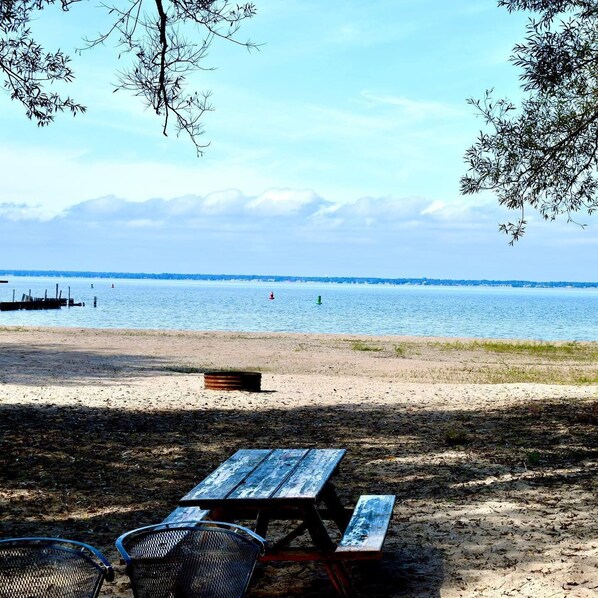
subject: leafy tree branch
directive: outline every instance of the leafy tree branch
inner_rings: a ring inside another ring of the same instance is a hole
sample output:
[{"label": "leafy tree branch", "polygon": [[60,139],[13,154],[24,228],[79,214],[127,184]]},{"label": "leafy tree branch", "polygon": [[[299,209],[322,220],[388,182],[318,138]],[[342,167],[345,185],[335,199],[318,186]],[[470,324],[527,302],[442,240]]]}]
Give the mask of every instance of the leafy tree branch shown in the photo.
[{"label": "leafy tree branch", "polygon": [[535,209],[548,221],[564,214],[570,222],[576,212],[592,214],[598,207],[598,2],[594,0],[501,0],[497,3],[510,11],[525,10],[538,12],[538,18],[530,19],[525,42],[515,46],[511,61],[521,69],[522,88],[527,94],[519,109],[507,99],[493,100],[493,91],[488,91],[482,100],[469,99],[491,133],[483,132],[465,154],[468,171],[461,179],[462,194],[473,194],[485,190],[495,191],[500,205],[519,212],[519,217],[515,221],[500,225],[499,229],[511,237],[511,244],[520,238],[526,228],[525,211],[528,206]]},{"label": "leafy tree branch", "polygon": [[[122,0],[100,5],[97,10],[105,10],[113,19],[107,30],[90,39],[85,39],[85,51],[111,40],[120,50],[119,58],[127,58],[128,65],[118,73],[117,90],[126,90],[141,98],[143,103],[161,117],[163,134],[167,135],[172,125],[177,135],[183,133],[187,135],[200,155],[207,144],[202,144],[200,138],[203,133],[201,120],[205,112],[212,110],[209,91],[200,92],[188,90],[188,76],[207,69],[203,64],[212,41],[217,37],[253,50],[256,46],[251,41],[241,42],[235,37],[243,21],[257,14],[252,3],[234,4],[227,0]],[[85,111],[85,107],[59,92],[47,92],[48,85],[56,82],[71,83],[74,79],[69,57],[60,50],[48,53],[34,40],[29,24],[36,13],[58,3],[64,12],[83,0],[0,0],[0,71],[4,76],[3,86],[11,98],[22,104],[28,117],[41,126],[49,125],[59,112],[69,111],[74,115]]]}]

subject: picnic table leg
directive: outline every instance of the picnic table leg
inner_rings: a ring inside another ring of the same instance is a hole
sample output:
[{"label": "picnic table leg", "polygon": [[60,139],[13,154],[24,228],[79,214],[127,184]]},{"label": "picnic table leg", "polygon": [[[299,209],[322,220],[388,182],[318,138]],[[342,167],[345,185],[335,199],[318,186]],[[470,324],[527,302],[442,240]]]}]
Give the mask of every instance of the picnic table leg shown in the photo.
[{"label": "picnic table leg", "polygon": [[339,596],[346,598],[352,598],[356,596],[356,594],[352,584],[349,578],[345,567],[342,562],[325,561],[324,564],[330,579]]},{"label": "picnic table leg", "polygon": [[210,516],[213,521],[218,521],[223,522],[234,523],[234,518],[230,512],[226,509],[221,507],[215,507],[210,511]]},{"label": "picnic table leg", "polygon": [[325,551],[335,549],[335,544],[331,539],[315,506],[303,509],[303,517],[309,533],[315,546],[319,549]]},{"label": "picnic table leg", "polygon": [[268,527],[270,520],[270,516],[263,511],[259,510],[256,519],[256,525],[255,532],[263,538],[267,537],[266,536]]},{"label": "picnic table leg", "polygon": [[[304,520],[314,544],[317,548],[323,551],[330,551],[334,549],[335,545],[328,533],[315,506],[312,508],[306,508],[303,510]],[[331,582],[340,597],[347,598],[355,596],[356,595],[343,563],[324,559],[324,565]]]},{"label": "picnic table leg", "polygon": [[322,499],[329,510],[333,521],[335,522],[341,532],[344,533],[351,518],[351,512],[344,508],[340,500],[332,483],[328,482],[325,487],[322,494]]}]

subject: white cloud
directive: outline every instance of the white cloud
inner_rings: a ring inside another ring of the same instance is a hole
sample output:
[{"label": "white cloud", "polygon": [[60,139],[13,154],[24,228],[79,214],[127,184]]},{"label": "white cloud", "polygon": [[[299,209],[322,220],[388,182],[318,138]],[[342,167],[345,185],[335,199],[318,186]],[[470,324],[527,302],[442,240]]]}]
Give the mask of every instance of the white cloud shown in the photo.
[{"label": "white cloud", "polygon": [[[114,229],[123,226],[137,228],[162,228],[164,234],[176,235],[177,230],[192,229],[197,226],[207,226],[214,230],[239,231],[268,229],[277,234],[294,236],[310,231],[361,232],[374,235],[386,232],[418,228],[436,233],[467,229],[486,232],[489,226],[496,231],[496,224],[512,215],[503,213],[493,199],[458,198],[453,200],[418,197],[362,197],[353,201],[329,201],[312,190],[283,188],[271,188],[256,196],[244,194],[239,190],[231,189],[214,192],[204,195],[187,195],[170,199],[154,198],[143,201],[133,201],[110,195],[84,201],[67,208],[50,221],[39,207],[12,203],[0,204],[0,220],[46,223],[48,227],[76,225],[82,227],[109,224]],[[570,231],[568,236],[581,229],[559,222],[545,224],[539,219],[529,218],[533,227],[553,232],[557,230]]]},{"label": "white cloud", "polygon": [[[244,204],[244,197],[240,190],[234,189],[227,189],[229,190],[217,191],[209,194],[201,201],[202,207],[202,211],[207,214],[225,214],[239,209]],[[199,201],[197,197],[193,198],[186,196],[192,201]],[[178,198],[177,202],[185,201],[186,198]]]},{"label": "white cloud", "polygon": [[373,105],[384,105],[394,107],[398,109],[408,117],[415,119],[462,117],[467,111],[448,104],[434,101],[419,100],[415,100],[399,96],[384,94],[377,94],[370,91],[366,90],[361,93],[362,97]]},{"label": "white cloud", "polygon": [[497,223],[506,219],[493,201],[452,200],[417,197],[364,197],[348,202],[329,201],[313,191],[302,189],[272,188],[254,196],[231,189],[200,195],[186,195],[171,199],[155,198],[136,202],[110,195],[82,202],[67,209],[51,220],[45,220],[37,207],[24,204],[0,204],[0,250],[7,268],[50,269],[143,271],[305,274],[319,275],[418,276],[460,278],[503,278],[581,280],[592,279],[593,252],[578,250],[598,244],[598,228],[586,230],[559,222],[533,222],[525,238],[514,248],[508,246],[506,237],[497,232]]},{"label": "white cloud", "polygon": [[24,220],[28,220],[33,219],[42,221],[48,218],[41,206],[32,206],[25,203],[18,203],[6,202],[4,203],[0,203],[0,220],[5,220],[14,222]]},{"label": "white cloud", "polygon": [[[248,162],[237,162],[233,159],[215,162],[209,157],[199,160],[194,158],[180,164],[157,160],[148,161],[137,159],[97,159],[89,162],[84,148],[57,151],[46,148],[41,144],[36,147],[0,145],[0,161],[3,175],[0,193],[0,203],[16,203],[41,204],[48,215],[55,215],[62,212],[66,207],[77,204],[93,190],[93,197],[121,196],[133,201],[143,201],[149,197],[186,197],[191,193],[210,194],[211,190],[227,187],[233,181],[251,192],[257,192],[272,185],[273,177],[261,174]],[[216,198],[212,203],[223,201]]]},{"label": "white cloud", "polygon": [[301,214],[311,214],[316,213],[323,207],[324,201],[311,190],[294,190],[288,189],[270,189],[254,199],[251,199],[247,204],[247,208],[250,212],[269,217],[278,216],[289,216]]}]

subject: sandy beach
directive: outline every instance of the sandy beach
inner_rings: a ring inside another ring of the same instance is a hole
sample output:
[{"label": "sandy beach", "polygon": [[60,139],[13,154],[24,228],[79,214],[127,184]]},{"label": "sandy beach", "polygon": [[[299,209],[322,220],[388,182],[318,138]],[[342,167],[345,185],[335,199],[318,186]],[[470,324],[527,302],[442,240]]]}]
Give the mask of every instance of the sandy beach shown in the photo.
[{"label": "sandy beach", "polygon": [[[344,502],[352,505],[362,493],[396,494],[397,502],[382,561],[353,568],[352,577],[362,594],[371,597],[466,596],[590,597],[598,593],[598,526],[596,515],[598,484],[598,343],[554,343],[549,347],[532,343],[394,337],[60,329],[4,328],[0,330],[0,536],[58,535],[91,543],[103,550],[119,570],[116,582],[104,585],[101,596],[132,596],[112,543],[125,530],[160,521],[176,506],[177,500],[238,448],[293,447],[338,447],[348,449],[335,484]],[[317,564],[260,566],[248,597],[312,597],[333,595],[323,568]],[[212,391],[203,389],[203,372],[217,368],[262,371],[261,393]]]}]

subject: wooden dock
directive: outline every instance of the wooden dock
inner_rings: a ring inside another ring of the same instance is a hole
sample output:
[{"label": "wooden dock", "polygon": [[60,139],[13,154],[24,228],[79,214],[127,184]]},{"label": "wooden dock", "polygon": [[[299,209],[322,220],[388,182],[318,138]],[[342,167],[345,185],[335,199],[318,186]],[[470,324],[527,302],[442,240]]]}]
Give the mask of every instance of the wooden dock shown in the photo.
[{"label": "wooden dock", "polygon": [[33,297],[30,295],[23,295],[21,301],[8,301],[0,302],[0,311],[34,310],[59,309],[63,307],[69,307],[84,306],[83,302],[75,303],[74,299],[70,298],[56,297],[58,298],[38,297]]}]

